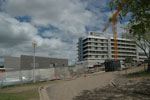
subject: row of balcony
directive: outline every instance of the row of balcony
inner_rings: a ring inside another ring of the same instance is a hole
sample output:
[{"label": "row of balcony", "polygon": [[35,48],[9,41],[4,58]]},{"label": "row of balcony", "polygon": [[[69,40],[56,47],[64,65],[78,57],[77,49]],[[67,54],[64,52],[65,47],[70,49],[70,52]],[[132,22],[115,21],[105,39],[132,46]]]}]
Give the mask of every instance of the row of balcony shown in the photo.
[{"label": "row of balcony", "polygon": [[[97,48],[94,47],[90,48],[92,47],[87,47],[82,49],[84,50],[82,51],[108,51],[108,48],[106,47],[100,47],[102,48],[98,47],[100,48],[96,47]],[[118,48],[118,52],[133,52],[131,53],[136,52],[136,49],[124,48]],[[113,53],[114,49],[113,46],[111,50]]]},{"label": "row of balcony", "polygon": [[[129,45],[136,46],[136,44],[134,43],[130,43],[122,42],[118,42],[118,45],[131,46]],[[115,44],[113,43],[115,42],[111,42],[111,45]]]},{"label": "row of balcony", "polygon": [[83,40],[83,42],[92,41],[99,41],[103,42],[104,41],[109,41],[107,39],[97,38],[87,38]]},{"label": "row of balcony", "polygon": [[[116,45],[119,47],[132,47],[136,48],[136,45],[131,45],[121,44]],[[111,46],[114,46],[114,43],[111,43]]]},{"label": "row of balcony", "polygon": [[[104,60],[109,59],[107,57],[103,58],[100,58],[88,57],[83,58],[86,60]],[[118,57],[118,60],[125,60],[125,57]],[[134,59],[133,57],[133,60],[137,60],[136,56]],[[113,57],[112,59],[114,59]]]},{"label": "row of balcony", "polygon": [[[96,53],[84,52],[83,55],[108,55],[108,53],[107,52],[103,53]],[[132,54],[133,53],[118,53],[118,55],[123,56],[136,56],[136,53]],[[145,57],[147,56],[143,57],[141,58],[147,58]],[[114,53],[111,54],[114,55]]]},{"label": "row of balcony", "polygon": [[98,48],[106,47],[107,48],[109,46],[105,45],[87,45],[83,46],[83,48],[90,47],[100,47]]},{"label": "row of balcony", "polygon": [[[127,39],[123,40],[117,39],[118,42],[122,42],[125,43],[123,42],[130,43],[135,43],[135,41],[131,40],[128,39],[127,41]],[[112,43],[114,40],[115,39],[111,39]]]},{"label": "row of balcony", "polygon": [[98,49],[92,48],[84,48],[83,51],[108,51],[108,49],[106,48],[96,48]]},{"label": "row of balcony", "polygon": [[[127,49],[132,50],[136,50],[138,48],[134,47],[124,47],[118,46],[118,49],[123,49],[123,50]],[[111,48],[113,49],[114,47],[112,44]]]}]

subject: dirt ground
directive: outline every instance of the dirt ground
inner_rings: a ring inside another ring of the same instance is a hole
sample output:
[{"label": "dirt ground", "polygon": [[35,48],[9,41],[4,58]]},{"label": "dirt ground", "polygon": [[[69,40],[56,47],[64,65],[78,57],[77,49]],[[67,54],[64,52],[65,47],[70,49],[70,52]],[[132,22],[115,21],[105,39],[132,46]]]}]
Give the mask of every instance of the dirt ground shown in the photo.
[{"label": "dirt ground", "polygon": [[109,84],[112,79],[116,77],[116,73],[115,75],[114,72],[109,72],[107,73],[101,73],[96,75],[84,77],[79,78],[71,81],[67,81],[62,83],[56,84],[47,88],[48,93],[50,100],[72,100],[72,98],[79,94],[81,91],[89,89],[87,90],[91,90],[97,88],[103,87]]},{"label": "dirt ground", "polygon": [[[113,88],[111,87],[106,87],[110,85],[109,84],[113,85],[111,81],[116,79],[126,73],[126,71],[124,70],[122,71],[110,72],[106,72],[94,75],[92,75],[85,77],[78,78],[74,80],[62,82],[63,83],[54,84],[53,86],[49,86],[46,90],[47,90],[47,93],[49,97],[49,100],[81,100],[77,97],[75,96],[80,96],[83,91],[84,94],[84,92],[88,94],[89,93],[93,93],[88,91],[96,89],[101,89],[106,88],[106,90],[110,88]],[[136,72],[137,72],[144,69],[143,67],[138,67],[130,69],[129,70],[128,68],[127,73]],[[101,100],[101,99],[96,99],[96,95],[95,98],[89,99],[82,99],[85,100]],[[107,93],[105,95],[109,93],[112,94],[109,92],[105,91],[105,89],[99,93],[103,94],[103,92]],[[119,82],[125,81],[126,82],[128,81],[124,80],[119,80]],[[108,100],[104,95],[104,99],[103,98],[102,100],[107,99]],[[120,97],[120,95],[115,96],[118,97],[116,96]],[[112,90],[112,92],[115,92],[115,91]],[[130,99],[129,97],[128,100]],[[116,92],[117,93],[117,90]],[[112,95],[113,97],[113,94]],[[79,99],[76,99],[77,98]]]},{"label": "dirt ground", "polygon": [[112,86],[109,85],[103,88],[97,88],[93,90],[85,90],[79,95],[73,98],[73,100],[150,100],[150,78],[144,79],[138,79],[128,80],[128,82],[125,78],[126,81],[119,83],[124,79],[120,78],[116,80],[115,81],[116,85]]}]

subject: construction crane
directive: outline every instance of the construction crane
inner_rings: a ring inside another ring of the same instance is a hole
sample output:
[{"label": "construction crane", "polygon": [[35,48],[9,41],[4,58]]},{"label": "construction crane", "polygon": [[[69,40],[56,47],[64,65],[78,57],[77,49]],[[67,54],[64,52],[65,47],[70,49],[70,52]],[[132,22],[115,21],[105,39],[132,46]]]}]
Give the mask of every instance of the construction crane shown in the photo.
[{"label": "construction crane", "polygon": [[111,22],[112,22],[112,27],[114,42],[114,59],[117,60],[118,60],[118,47],[117,34],[117,26],[116,28],[117,16],[119,12],[120,12],[122,8],[125,4],[124,1],[119,8],[117,10],[112,16],[113,17],[109,19],[108,22],[104,28],[102,32],[105,32]]}]

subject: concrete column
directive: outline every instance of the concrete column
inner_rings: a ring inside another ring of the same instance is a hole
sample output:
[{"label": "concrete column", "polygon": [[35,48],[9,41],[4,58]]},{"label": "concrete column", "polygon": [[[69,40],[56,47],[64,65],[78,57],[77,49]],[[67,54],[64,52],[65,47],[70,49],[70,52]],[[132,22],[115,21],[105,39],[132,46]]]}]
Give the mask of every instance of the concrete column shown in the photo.
[{"label": "concrete column", "polygon": [[137,44],[136,46],[136,58],[138,62],[139,60],[139,52]]},{"label": "concrete column", "polygon": [[80,50],[78,52],[79,56],[78,54],[79,58],[79,61],[82,61],[83,59],[83,38],[79,38],[79,44],[77,45],[79,45],[78,49]]},{"label": "concrete column", "polygon": [[112,59],[111,46],[111,40],[109,35],[108,37],[108,59]]}]

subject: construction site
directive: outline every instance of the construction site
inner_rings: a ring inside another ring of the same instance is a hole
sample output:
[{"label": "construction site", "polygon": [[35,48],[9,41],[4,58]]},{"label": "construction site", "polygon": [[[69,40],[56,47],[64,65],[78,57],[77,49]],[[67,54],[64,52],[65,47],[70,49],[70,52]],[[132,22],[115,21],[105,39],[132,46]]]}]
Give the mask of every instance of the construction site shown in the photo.
[{"label": "construction site", "polygon": [[[31,29],[33,24],[34,28],[32,32],[36,32],[33,36],[34,38],[32,41],[33,50],[30,50],[30,46],[25,45],[22,49],[20,45],[19,50],[30,52],[33,51],[33,55],[20,55],[19,57],[12,56],[8,56],[10,53],[3,57],[3,64],[0,68],[0,100],[150,100],[150,48],[146,49],[147,45],[142,45],[143,49],[136,41],[141,39],[141,32],[140,35],[140,39],[134,39],[138,36],[133,37],[135,38],[125,35],[121,37],[118,37],[117,28],[117,22],[122,20],[123,14],[121,11],[126,7],[127,9],[130,3],[130,0],[126,1],[122,0],[115,4],[118,5],[114,8],[111,8],[112,12],[112,16],[108,19],[107,25],[102,25],[101,31],[93,31],[88,28],[80,32],[87,32],[86,34],[78,36],[74,35],[76,31],[72,25],[70,28],[67,19],[72,22],[76,20],[69,19],[71,14],[69,12],[69,18],[65,18],[70,9],[66,9],[63,13],[65,15],[58,20],[61,24],[58,29],[57,23],[53,23],[58,16],[53,16],[52,21],[49,22],[45,19],[43,23],[39,21],[32,20],[33,18],[38,19],[37,15],[33,17],[28,16],[26,13],[24,17],[14,17],[18,20],[25,25],[26,25],[22,33],[26,31],[26,28],[30,22],[31,23],[30,27]],[[76,58],[70,56],[76,56],[70,51],[75,47],[71,46],[75,41],[76,43],[77,59],[74,63],[69,65],[69,61]],[[86,11],[81,10],[80,14],[86,14],[86,16],[91,16],[87,14],[88,13],[93,10],[86,8],[89,3],[82,2],[83,4],[81,8],[85,7]],[[78,41],[76,40],[70,39],[69,35],[65,35],[72,32],[74,30],[72,37],[78,37]],[[47,4],[45,3],[37,3],[39,8]],[[108,33],[108,29],[110,25],[112,29],[112,33]],[[66,25],[68,26],[64,30],[59,28]],[[147,38],[144,38],[140,43],[144,43]],[[26,36],[22,35],[28,38],[27,42],[32,36]],[[80,7],[81,5],[76,2],[71,3],[76,4]],[[58,38],[57,34],[64,38],[62,39]],[[112,2],[115,2],[112,0],[109,6],[113,6]],[[67,28],[73,29],[69,32]],[[16,55],[18,55],[22,52],[17,52]],[[53,10],[52,15],[56,13]],[[43,56],[37,56],[38,54],[41,55],[43,54]],[[25,48],[29,48],[28,50],[24,50]],[[44,53],[44,52],[48,51],[48,54]],[[41,15],[44,12],[39,12]],[[49,16],[44,17],[49,19]],[[39,53],[38,50],[43,50]],[[29,3],[27,7],[31,5]],[[81,19],[78,16],[77,19]],[[17,23],[18,22],[13,20],[13,21]],[[135,18],[137,22],[138,19]],[[25,22],[24,20],[29,20]],[[83,22],[79,20],[78,22]],[[82,27],[79,25],[80,29]],[[58,33],[54,35],[55,32]],[[26,53],[21,53],[24,54],[28,54]],[[4,9],[0,9],[0,11]],[[50,43],[54,43],[50,45]],[[64,7],[60,8],[63,9]],[[42,42],[44,45],[43,47]]]}]

